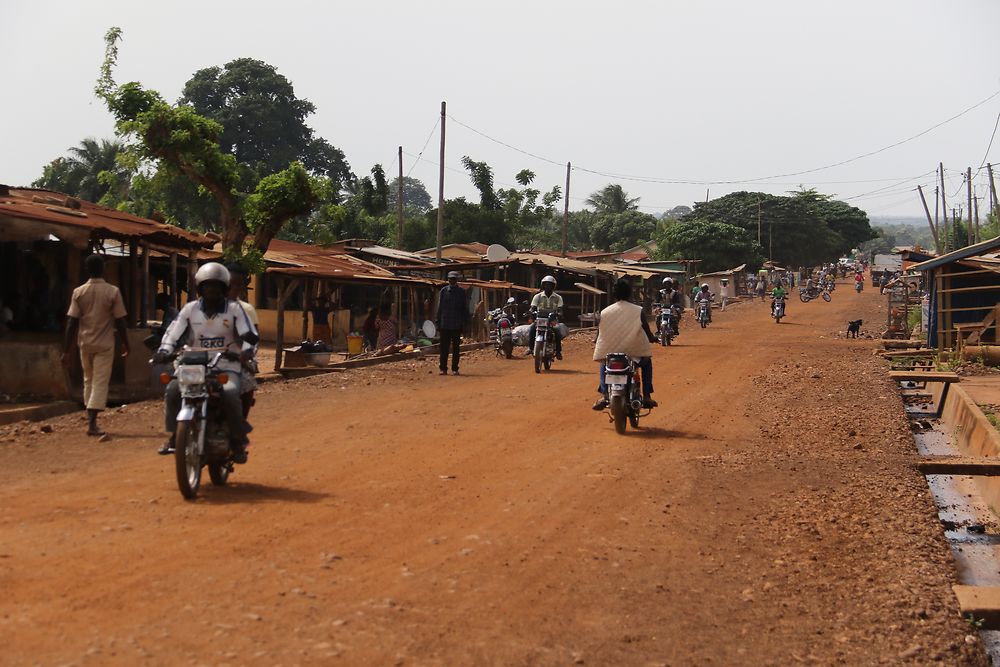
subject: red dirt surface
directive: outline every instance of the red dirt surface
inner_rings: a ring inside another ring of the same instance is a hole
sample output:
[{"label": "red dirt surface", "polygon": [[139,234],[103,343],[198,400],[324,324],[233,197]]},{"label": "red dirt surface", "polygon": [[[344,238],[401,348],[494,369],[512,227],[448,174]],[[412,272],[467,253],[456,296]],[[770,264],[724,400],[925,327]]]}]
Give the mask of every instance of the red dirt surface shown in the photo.
[{"label": "red dirt surface", "polygon": [[170,458],[156,456],[161,419],[159,403],[136,404],[104,415],[111,442],[88,440],[79,414],[51,420],[52,434],[31,425],[0,428],[0,642],[7,664],[589,664],[594,665],[987,664],[975,635],[961,618],[953,594],[954,566],[924,480],[914,467],[916,454],[899,398],[873,353],[875,342],[840,338],[848,319],[881,322],[884,304],[873,289],[858,295],[841,288],[830,303],[789,301],[788,318],[776,326],[759,301],[732,307],[702,332],[686,314],[676,346],[655,350],[656,397],[661,404],[637,431],[618,437],[606,417],[588,409],[597,395],[591,333],[566,342],[566,359],[549,374],[535,375],[528,359],[501,360],[484,350],[466,356],[460,377],[438,377],[435,360],[414,361],[262,387],[259,397],[249,465],[238,468],[227,488],[205,487],[196,503],[180,499]]}]

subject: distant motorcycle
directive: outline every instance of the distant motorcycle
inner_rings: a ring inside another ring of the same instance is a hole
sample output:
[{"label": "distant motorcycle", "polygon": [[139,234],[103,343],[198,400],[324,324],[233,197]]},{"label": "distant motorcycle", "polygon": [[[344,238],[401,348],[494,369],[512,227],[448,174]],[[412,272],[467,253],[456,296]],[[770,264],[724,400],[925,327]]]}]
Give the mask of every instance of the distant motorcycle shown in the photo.
[{"label": "distant motorcycle", "polygon": [[828,291],[813,287],[812,288],[806,287],[800,287],[799,292],[800,300],[804,303],[806,303],[813,299],[822,297],[824,301],[830,302],[832,299]]},{"label": "distant motorcycle", "polygon": [[863,282],[861,281],[856,281],[855,284],[855,288],[857,293],[861,293],[863,288]]},{"label": "distant motorcycle", "polygon": [[514,320],[512,316],[501,308],[489,312],[485,320],[489,328],[491,340],[494,344],[495,353],[499,356],[502,354],[506,359],[512,359],[514,344],[513,338]]},{"label": "distant motorcycle", "polygon": [[675,336],[677,319],[672,306],[660,304],[654,304],[654,313],[657,318],[659,331],[658,336],[661,346],[667,346],[672,344],[672,340]]},{"label": "distant motorcycle", "polygon": [[535,321],[536,332],[533,351],[535,372],[539,374],[543,365],[546,371],[550,370],[555,357],[555,347],[558,323],[558,318],[556,312],[545,314],[537,314]]},{"label": "distant motorcycle", "polygon": [[605,379],[609,401],[609,411],[617,433],[624,434],[629,423],[634,428],[638,428],[640,417],[650,414],[648,410],[643,414],[641,387],[638,365],[628,355],[621,353],[612,353],[607,355],[605,363],[606,372]]},{"label": "distant motorcycle", "polygon": [[706,328],[710,322],[710,303],[706,300],[698,301],[697,320],[702,328]]},{"label": "distant motorcycle", "polygon": [[174,439],[176,477],[181,494],[187,499],[194,499],[200,486],[202,468],[207,466],[212,483],[217,486],[225,485],[234,468],[230,443],[230,429],[221,404],[222,388],[228,381],[228,371],[220,371],[216,367],[222,357],[232,359],[233,353],[210,353],[205,350],[185,350],[171,357],[176,360],[173,374],[163,373],[160,380],[166,384],[176,378],[180,388],[182,403],[178,414]]},{"label": "distant motorcycle", "polygon": [[783,297],[773,299],[772,312],[772,316],[775,320],[778,325],[785,314],[785,301]]}]

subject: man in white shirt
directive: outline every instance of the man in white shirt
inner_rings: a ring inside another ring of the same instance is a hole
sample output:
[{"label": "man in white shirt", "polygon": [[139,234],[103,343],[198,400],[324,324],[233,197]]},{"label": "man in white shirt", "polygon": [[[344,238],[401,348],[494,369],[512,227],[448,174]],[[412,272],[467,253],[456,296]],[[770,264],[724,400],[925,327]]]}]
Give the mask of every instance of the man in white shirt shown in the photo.
[{"label": "man in white shirt", "polygon": [[[552,312],[556,312],[560,320],[562,319],[564,302],[561,296],[555,292],[556,280],[553,276],[547,275],[541,280],[542,291],[534,295],[531,302],[531,308],[535,310],[539,316],[547,316]],[[556,352],[556,358],[562,361],[562,351],[561,336],[557,327],[553,332],[555,336]],[[529,354],[533,349],[535,338],[535,325],[531,324]]]},{"label": "man in white shirt", "polygon": [[729,290],[728,279],[722,277],[720,287],[721,309],[724,312],[728,303],[729,294]]}]

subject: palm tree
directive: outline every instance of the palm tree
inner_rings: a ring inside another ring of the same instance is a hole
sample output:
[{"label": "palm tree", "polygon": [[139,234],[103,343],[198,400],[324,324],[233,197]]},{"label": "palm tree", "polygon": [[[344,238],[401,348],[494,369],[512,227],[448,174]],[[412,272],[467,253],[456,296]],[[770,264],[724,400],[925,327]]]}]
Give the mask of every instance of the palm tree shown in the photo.
[{"label": "palm tree", "polygon": [[591,194],[584,202],[600,213],[622,213],[626,211],[638,209],[639,197],[631,198],[623,189],[621,185],[615,184],[609,184],[600,190]]},{"label": "palm tree", "polygon": [[[76,193],[70,193],[83,199],[94,202],[100,201],[113,187],[126,190],[131,176],[129,170],[120,165],[116,157],[125,150],[124,144],[116,140],[86,138],[79,145],[69,149],[70,156],[69,161],[72,169],[78,173],[79,180]],[[107,176],[101,176],[107,171]]]}]

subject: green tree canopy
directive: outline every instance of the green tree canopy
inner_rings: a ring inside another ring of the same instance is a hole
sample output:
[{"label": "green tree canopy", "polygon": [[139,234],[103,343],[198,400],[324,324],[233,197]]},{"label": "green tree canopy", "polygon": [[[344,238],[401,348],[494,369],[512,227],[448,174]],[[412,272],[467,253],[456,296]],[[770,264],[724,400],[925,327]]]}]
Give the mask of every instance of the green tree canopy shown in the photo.
[{"label": "green tree canopy", "polygon": [[44,167],[42,176],[32,183],[33,186],[58,191],[89,201],[113,206],[126,196],[133,171],[119,159],[125,152],[125,145],[117,140],[86,138],[78,145],[68,149],[69,156],[57,158]]},{"label": "green tree canopy", "polygon": [[598,212],[593,214],[589,224],[591,245],[594,249],[610,252],[620,252],[636,246],[652,239],[657,227],[657,220],[654,216],[634,210],[627,210],[619,213]]},{"label": "green tree canopy", "polygon": [[[423,183],[419,179],[403,176],[403,197],[404,211],[415,213],[424,213],[432,207],[433,203],[431,197]],[[394,212],[398,199],[398,190],[399,178],[395,177],[388,185],[388,194],[389,210]]]},{"label": "green tree canopy", "polygon": [[702,259],[698,271],[707,272],[729,269],[744,263],[757,266],[763,259],[760,247],[748,231],[740,227],[724,223],[695,220],[684,222],[678,222],[664,228],[656,238],[657,246],[655,257],[660,260],[675,259]]},{"label": "green tree canopy", "polygon": [[622,213],[637,209],[640,198],[632,198],[619,184],[609,184],[600,190],[591,194],[586,200],[586,205],[590,206],[600,213]]}]

